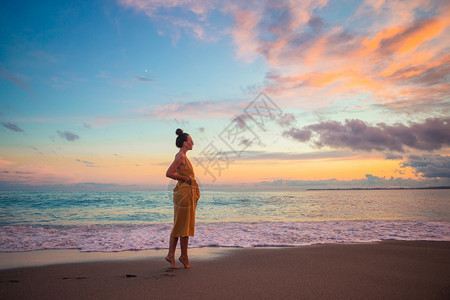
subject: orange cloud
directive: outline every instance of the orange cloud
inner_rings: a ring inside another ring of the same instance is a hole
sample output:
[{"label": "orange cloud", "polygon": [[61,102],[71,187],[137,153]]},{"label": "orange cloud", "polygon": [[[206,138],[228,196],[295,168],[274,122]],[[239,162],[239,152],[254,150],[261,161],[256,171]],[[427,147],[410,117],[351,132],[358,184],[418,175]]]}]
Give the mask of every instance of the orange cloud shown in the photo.
[{"label": "orange cloud", "polygon": [[363,42],[363,44],[367,50],[366,54],[374,51],[377,50],[381,42],[381,41],[389,39],[393,37],[399,33],[404,28],[398,27],[389,27],[391,28],[386,28],[380,31],[372,38],[366,38]]},{"label": "orange cloud", "polygon": [[[210,25],[212,20],[208,18],[214,10],[232,17],[233,28],[221,30],[219,35],[230,35],[236,47],[235,57],[250,63],[258,56],[262,56],[273,71],[266,76],[263,88],[279,98],[296,97],[314,97],[320,103],[327,104],[362,92],[372,95],[374,101],[384,105],[391,103],[395,106],[415,103],[415,108],[427,106],[418,104],[433,103],[442,106],[449,88],[444,80],[448,75],[447,60],[442,57],[448,47],[450,4],[446,1],[415,0],[407,1],[368,0],[359,2],[354,14],[337,23],[333,20],[323,19],[322,12],[329,0],[285,1],[228,1],[160,0],[121,0],[123,5],[144,13],[153,19],[179,27],[199,39],[208,40],[216,30]],[[166,12],[175,7],[195,14],[179,14],[175,17]],[[178,111],[181,107],[167,107],[172,111]]]},{"label": "orange cloud", "polygon": [[411,26],[402,28],[402,30],[398,30],[396,34],[388,38],[381,39],[378,45],[380,51],[384,54],[399,54],[401,55],[414,50],[427,41],[432,39],[439,35],[448,24],[445,22],[437,18],[432,18],[430,19],[421,20]]},{"label": "orange cloud", "polygon": [[[324,32],[315,36],[301,30],[295,37],[291,36],[283,37],[289,41],[280,47],[280,39],[272,42],[276,51],[272,51],[265,57],[274,70],[266,76],[266,85],[267,91],[281,97],[294,94],[286,91],[293,89],[298,97],[309,96],[308,88],[317,88],[314,93],[321,93],[323,103],[329,103],[330,97],[339,101],[339,95],[356,94],[360,92],[371,93],[375,100],[386,105],[393,104],[397,107],[400,102],[404,108],[409,104],[414,105],[414,109],[425,108],[425,103],[434,103],[442,108],[450,90],[447,83],[450,71],[448,58],[443,55],[448,44],[442,41],[449,37],[448,29],[450,22],[438,8],[433,14],[430,8],[431,17],[410,22],[414,9],[427,6],[416,0],[407,10],[401,19],[410,21],[408,25],[395,22],[386,22],[395,26],[382,27],[371,35],[356,31],[350,32],[341,27],[329,28]],[[372,4],[378,7],[384,7],[389,4],[382,1]]]}]

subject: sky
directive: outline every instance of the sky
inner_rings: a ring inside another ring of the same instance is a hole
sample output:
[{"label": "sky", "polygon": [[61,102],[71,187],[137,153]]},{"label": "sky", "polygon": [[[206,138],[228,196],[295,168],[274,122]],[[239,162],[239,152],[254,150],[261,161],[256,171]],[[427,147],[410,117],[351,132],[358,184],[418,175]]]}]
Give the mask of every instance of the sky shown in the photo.
[{"label": "sky", "polygon": [[153,0],[25,1],[4,2],[0,14],[0,190],[167,190],[174,184],[164,175],[178,150],[175,145],[175,130],[180,127],[194,139],[194,149],[187,153],[202,189],[273,190],[320,188],[378,188],[450,186],[450,17],[450,2],[443,0],[370,0],[240,1]]}]

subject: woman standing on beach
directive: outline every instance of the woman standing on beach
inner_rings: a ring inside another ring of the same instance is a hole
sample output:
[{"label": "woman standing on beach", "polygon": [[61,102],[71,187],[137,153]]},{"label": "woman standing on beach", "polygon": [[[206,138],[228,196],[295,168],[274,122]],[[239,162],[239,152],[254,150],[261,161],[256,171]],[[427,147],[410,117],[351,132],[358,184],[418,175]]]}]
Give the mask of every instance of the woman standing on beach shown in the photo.
[{"label": "woman standing on beach", "polygon": [[188,150],[192,150],[194,143],[190,135],[185,133],[181,129],[177,129],[176,133],[178,136],[176,140],[176,146],[181,149],[176,155],[174,160],[166,172],[166,176],[178,181],[173,191],[174,211],[174,225],[170,235],[169,250],[168,254],[165,259],[171,264],[172,268],[177,268],[175,261],[175,252],[179,237],[180,239],[181,256],[178,258],[186,268],[191,268],[188,258],[188,250],[189,236],[194,236],[195,218],[195,212],[200,193],[198,185],[196,181],[192,166],[186,155]]}]

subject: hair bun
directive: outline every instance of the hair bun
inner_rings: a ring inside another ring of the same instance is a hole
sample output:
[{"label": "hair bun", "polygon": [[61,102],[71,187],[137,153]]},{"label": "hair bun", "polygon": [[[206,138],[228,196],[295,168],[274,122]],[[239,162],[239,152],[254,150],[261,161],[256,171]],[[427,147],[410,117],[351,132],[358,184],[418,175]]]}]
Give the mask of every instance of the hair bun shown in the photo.
[{"label": "hair bun", "polygon": [[179,136],[183,134],[183,130],[179,128],[176,130],[176,134]]}]

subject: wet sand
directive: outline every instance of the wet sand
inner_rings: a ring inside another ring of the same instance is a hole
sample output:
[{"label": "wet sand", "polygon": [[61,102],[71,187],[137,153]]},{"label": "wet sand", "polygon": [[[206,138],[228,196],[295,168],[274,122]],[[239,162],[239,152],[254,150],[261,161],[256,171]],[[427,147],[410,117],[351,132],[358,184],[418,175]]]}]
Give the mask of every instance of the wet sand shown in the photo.
[{"label": "wet sand", "polygon": [[203,259],[207,250],[193,250],[189,261],[195,267],[187,269],[172,270],[164,259],[165,251],[156,252],[157,255],[142,256],[140,252],[137,258],[133,259],[133,252],[129,252],[127,258],[101,259],[89,261],[0,270],[0,299],[173,299],[177,298],[214,299],[394,299],[450,299],[450,242],[421,242],[384,241],[370,244],[335,244],[285,248],[215,249],[222,255],[206,255],[208,259]]}]

